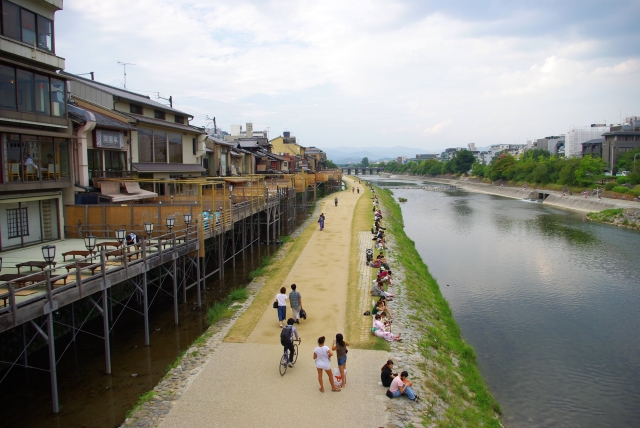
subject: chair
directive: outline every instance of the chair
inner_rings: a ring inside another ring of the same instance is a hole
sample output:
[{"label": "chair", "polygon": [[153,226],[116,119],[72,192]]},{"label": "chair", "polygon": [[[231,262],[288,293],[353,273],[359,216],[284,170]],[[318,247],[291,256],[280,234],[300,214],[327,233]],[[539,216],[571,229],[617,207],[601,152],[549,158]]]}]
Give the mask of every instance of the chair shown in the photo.
[{"label": "chair", "polygon": [[20,167],[19,163],[13,162],[9,162],[8,175],[9,181],[20,181]]},{"label": "chair", "polygon": [[60,180],[60,165],[58,164],[48,164],[47,173],[48,171],[48,178],[51,180]]},{"label": "chair", "polygon": [[34,166],[35,165],[27,164],[26,167],[25,177],[27,181],[35,181],[36,179],[36,170]]}]

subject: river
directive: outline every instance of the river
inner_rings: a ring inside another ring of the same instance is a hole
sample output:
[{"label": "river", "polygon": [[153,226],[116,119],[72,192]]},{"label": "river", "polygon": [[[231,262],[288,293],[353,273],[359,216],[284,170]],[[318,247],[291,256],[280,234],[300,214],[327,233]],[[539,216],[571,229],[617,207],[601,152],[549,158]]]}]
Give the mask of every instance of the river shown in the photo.
[{"label": "river", "polygon": [[[406,232],[439,284],[454,313],[465,340],[475,348],[483,376],[502,407],[504,424],[508,427],[620,427],[640,426],[640,284],[638,279],[640,232],[587,221],[584,214],[519,200],[461,191],[445,192],[395,189],[394,196],[409,199],[402,206]],[[416,181],[362,177],[382,186],[415,185]]]}]

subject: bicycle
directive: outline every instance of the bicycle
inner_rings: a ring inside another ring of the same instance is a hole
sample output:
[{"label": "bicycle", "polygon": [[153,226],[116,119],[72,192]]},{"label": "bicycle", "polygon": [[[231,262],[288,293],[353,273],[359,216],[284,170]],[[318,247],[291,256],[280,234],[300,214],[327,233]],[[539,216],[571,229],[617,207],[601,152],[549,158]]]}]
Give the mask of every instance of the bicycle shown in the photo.
[{"label": "bicycle", "polygon": [[294,344],[294,351],[291,363],[288,358],[288,350],[285,346],[284,352],[281,358],[279,366],[279,371],[281,376],[284,376],[287,370],[289,363],[293,364],[297,361],[298,351],[298,346],[301,342],[301,338],[293,340]]}]

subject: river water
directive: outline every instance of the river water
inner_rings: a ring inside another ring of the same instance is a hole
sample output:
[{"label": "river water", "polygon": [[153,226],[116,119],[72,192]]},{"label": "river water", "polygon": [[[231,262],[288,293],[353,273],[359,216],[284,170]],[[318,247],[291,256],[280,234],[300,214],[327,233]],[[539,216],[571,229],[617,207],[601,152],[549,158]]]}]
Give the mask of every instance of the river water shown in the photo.
[{"label": "river water", "polygon": [[[443,192],[395,189],[394,196],[409,199],[402,207],[406,231],[449,302],[465,340],[475,348],[483,376],[502,407],[504,424],[508,427],[640,427],[640,282],[638,278],[640,239],[639,232],[588,221],[583,214],[525,201],[463,191]],[[418,182],[365,177],[382,186],[414,185]]]}]

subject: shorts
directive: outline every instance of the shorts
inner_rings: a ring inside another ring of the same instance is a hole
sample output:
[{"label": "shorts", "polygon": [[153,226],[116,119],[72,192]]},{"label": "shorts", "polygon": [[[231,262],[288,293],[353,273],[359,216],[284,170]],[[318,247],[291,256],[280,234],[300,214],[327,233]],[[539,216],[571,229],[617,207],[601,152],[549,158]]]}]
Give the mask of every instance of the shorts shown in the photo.
[{"label": "shorts", "polygon": [[338,366],[342,366],[346,363],[347,359],[347,355],[342,356],[344,357],[338,359],[337,364],[338,362]]}]

